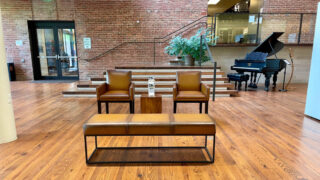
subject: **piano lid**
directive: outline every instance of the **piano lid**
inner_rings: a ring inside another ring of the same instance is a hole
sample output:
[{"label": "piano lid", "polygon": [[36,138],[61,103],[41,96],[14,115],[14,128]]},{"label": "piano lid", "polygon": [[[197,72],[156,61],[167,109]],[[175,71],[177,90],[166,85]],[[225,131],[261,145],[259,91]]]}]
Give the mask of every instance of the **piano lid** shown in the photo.
[{"label": "piano lid", "polygon": [[[259,52],[268,53],[268,57],[273,55],[280,51],[284,46],[285,45],[281,42],[277,40],[284,32],[273,32],[270,36],[257,46],[252,52]],[[271,44],[271,48],[270,46]]]}]

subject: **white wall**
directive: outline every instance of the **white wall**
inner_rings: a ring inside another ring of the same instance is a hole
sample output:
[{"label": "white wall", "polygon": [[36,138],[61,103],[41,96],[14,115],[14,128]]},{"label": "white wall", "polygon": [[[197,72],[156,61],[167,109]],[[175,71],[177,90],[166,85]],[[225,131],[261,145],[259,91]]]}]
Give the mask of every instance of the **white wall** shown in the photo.
[{"label": "white wall", "polygon": [[314,41],[312,59],[311,63],[309,80],[306,105],[305,111],[305,114],[312,117],[317,119],[320,120],[320,68],[320,2],[318,5],[318,13],[317,17],[315,34]]}]

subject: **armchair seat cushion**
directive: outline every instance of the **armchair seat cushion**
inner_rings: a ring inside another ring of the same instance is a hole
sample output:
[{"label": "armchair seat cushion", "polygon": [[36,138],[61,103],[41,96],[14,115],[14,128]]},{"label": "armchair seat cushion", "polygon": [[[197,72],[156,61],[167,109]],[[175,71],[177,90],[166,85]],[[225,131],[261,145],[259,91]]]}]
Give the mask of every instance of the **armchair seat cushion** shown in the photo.
[{"label": "armchair seat cushion", "polygon": [[205,95],[200,91],[178,91],[178,93],[176,97],[176,100],[179,101],[207,101],[207,99]]},{"label": "armchair seat cushion", "polygon": [[119,90],[114,90],[112,91],[108,91],[105,93],[101,95],[99,99],[102,101],[113,101],[111,100],[118,101],[128,101],[130,100],[129,91]]}]

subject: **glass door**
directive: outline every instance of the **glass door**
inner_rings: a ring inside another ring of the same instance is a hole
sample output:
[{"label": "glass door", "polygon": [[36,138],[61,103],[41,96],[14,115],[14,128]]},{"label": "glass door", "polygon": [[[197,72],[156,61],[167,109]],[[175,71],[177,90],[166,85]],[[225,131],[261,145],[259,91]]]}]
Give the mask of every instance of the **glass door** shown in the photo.
[{"label": "glass door", "polygon": [[34,37],[30,39],[36,42],[32,42],[31,40],[33,56],[34,72],[36,79],[78,79],[78,62],[76,46],[76,42],[75,31],[73,22],[58,22],[42,21],[40,22],[34,22],[34,29],[30,34]]}]

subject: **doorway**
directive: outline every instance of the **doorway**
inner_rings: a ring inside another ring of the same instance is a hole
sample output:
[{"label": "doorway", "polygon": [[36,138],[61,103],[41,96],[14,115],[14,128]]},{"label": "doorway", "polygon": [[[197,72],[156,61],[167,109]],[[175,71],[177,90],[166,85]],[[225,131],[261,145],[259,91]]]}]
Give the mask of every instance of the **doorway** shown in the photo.
[{"label": "doorway", "polygon": [[76,39],[74,22],[70,21],[28,21],[30,40],[31,51],[33,67],[34,75],[34,79],[37,80],[43,79],[50,80],[64,80],[79,79],[78,62],[76,43]]}]

